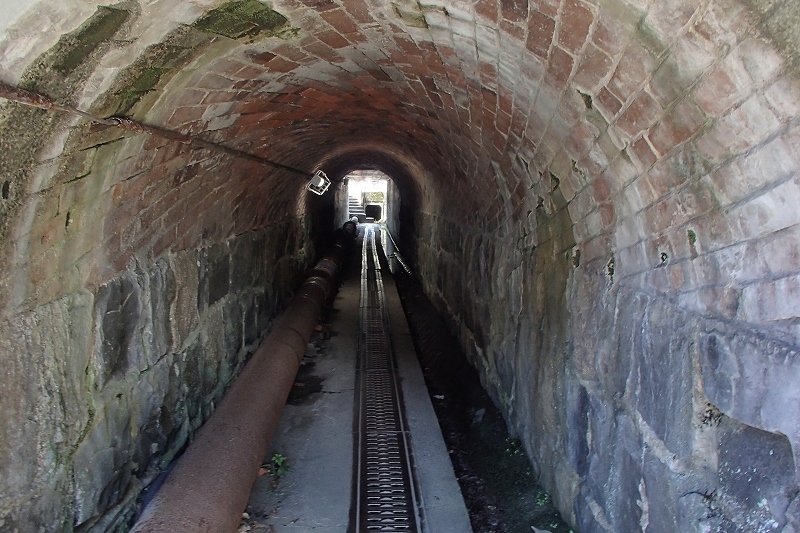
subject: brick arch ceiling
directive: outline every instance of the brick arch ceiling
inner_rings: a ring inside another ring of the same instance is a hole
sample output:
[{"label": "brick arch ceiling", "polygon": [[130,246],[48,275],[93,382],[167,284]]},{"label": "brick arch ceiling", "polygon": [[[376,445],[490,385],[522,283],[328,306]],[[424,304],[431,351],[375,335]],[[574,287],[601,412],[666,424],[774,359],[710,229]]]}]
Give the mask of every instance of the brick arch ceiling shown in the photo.
[{"label": "brick arch ceiling", "polygon": [[[101,113],[123,112],[145,122],[196,135],[310,172],[332,161],[336,169],[363,165],[399,170],[421,209],[469,226],[484,226],[531,236],[533,246],[548,235],[537,234],[535,212],[567,211],[573,236],[588,261],[616,248],[625,274],[635,275],[649,268],[660,251],[675,259],[743,240],[757,239],[796,223],[795,215],[763,215],[765,226],[752,224],[765,206],[741,202],[764,191],[763,205],[800,195],[792,178],[798,160],[795,120],[800,107],[792,38],[736,0],[693,2],[637,0],[569,0],[445,2],[276,1],[269,5],[281,16],[259,26],[258,2],[119,3],[111,8],[131,12],[117,32],[96,44],[91,71],[72,100]],[[189,155],[173,143],[128,135],[106,171],[116,185],[102,236],[115,269],[148,242],[150,253],[195,245],[199,238],[242,231],[295,211],[302,179],[201,150]],[[52,28],[39,29],[27,47],[5,46],[7,80],[25,80],[24,70],[54,40]],[[78,32],[89,11],[59,4],[51,24],[65,34]],[[107,140],[115,134],[72,122],[70,126],[85,133],[83,139],[61,147],[67,155],[79,153],[91,139]],[[196,224],[194,233],[178,226],[195,205],[227,216]],[[154,230],[151,221],[164,206],[186,205]],[[705,234],[690,224],[705,217],[715,222]],[[12,23],[9,34],[32,22],[33,12]],[[122,235],[122,228],[140,227],[142,235]],[[687,231],[696,231],[696,242],[687,243]],[[715,305],[691,300],[693,306]],[[72,15],[56,21],[58,12]]]},{"label": "brick arch ceiling", "polygon": [[[676,185],[658,174],[697,174],[697,169],[676,168],[675,155],[698,158],[709,168],[719,167],[780,132],[795,111],[783,98],[796,98],[796,84],[783,78],[788,65],[764,38],[747,36],[755,30],[735,2],[562,1],[516,2],[375,3],[310,0],[306,2],[275,2],[271,6],[288,19],[283,36],[233,40],[223,36],[190,65],[192,73],[156,86],[157,101],[141,117],[182,131],[197,132],[243,150],[310,171],[337,147],[351,145],[416,161],[416,187],[424,191],[425,209],[443,211],[453,219],[495,227],[525,223],[525,213],[546,199],[557,186],[574,207],[569,211],[581,241],[602,233],[663,195],[660,182]],[[683,219],[700,216],[712,206],[676,198]],[[711,186],[689,193],[712,201],[718,190]],[[650,221],[653,226],[667,225],[667,219]],[[657,229],[636,224],[644,233]],[[676,175],[672,181],[700,176]],[[460,202],[442,201],[456,195]]]}]

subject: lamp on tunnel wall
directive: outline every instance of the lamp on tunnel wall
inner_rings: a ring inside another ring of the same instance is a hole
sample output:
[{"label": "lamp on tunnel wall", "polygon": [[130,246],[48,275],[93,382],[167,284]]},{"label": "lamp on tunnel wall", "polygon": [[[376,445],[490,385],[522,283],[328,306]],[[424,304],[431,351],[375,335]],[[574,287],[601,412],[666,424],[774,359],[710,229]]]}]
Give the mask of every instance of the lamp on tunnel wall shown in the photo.
[{"label": "lamp on tunnel wall", "polygon": [[317,170],[310,180],[306,186],[307,190],[314,193],[318,195],[324,194],[327,190],[331,183],[326,174],[321,170]]}]

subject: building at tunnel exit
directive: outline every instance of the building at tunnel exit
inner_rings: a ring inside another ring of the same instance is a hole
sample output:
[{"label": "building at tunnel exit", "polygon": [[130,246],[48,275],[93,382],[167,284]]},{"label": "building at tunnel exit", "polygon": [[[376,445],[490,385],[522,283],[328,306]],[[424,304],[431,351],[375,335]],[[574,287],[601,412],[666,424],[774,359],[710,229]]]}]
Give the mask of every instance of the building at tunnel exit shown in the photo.
[{"label": "building at tunnel exit", "polygon": [[[354,170],[380,171],[391,177],[389,225],[432,301],[443,313],[565,519],[580,532],[800,532],[800,6],[795,0],[182,0],[0,0],[0,77],[5,93],[42,95],[38,108],[4,97],[0,105],[0,531],[106,531],[131,522],[141,493],[207,419],[329,237],[348,216],[343,178]],[[318,168],[334,183],[322,197],[307,193],[304,185]]]}]

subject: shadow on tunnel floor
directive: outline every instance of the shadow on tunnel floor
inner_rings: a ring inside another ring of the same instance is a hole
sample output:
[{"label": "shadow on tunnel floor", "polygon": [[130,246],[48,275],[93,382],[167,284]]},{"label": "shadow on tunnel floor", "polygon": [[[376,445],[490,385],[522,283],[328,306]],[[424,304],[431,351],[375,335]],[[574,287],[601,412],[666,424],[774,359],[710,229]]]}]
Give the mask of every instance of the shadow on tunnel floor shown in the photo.
[{"label": "shadow on tunnel floor", "polygon": [[414,277],[401,270],[393,274],[409,325],[428,389],[469,512],[473,530],[477,533],[531,533],[535,528],[556,533],[568,533],[572,531],[554,507],[551,498],[539,485],[519,440],[510,437],[501,414],[481,385],[477,371],[468,363],[465,355]]}]

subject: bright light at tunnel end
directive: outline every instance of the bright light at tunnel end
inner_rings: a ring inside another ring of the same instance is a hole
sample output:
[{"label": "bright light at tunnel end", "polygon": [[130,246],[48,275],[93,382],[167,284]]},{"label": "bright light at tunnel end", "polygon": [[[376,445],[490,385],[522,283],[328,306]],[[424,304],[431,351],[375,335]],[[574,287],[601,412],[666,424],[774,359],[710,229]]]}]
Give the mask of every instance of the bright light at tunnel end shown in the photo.
[{"label": "bright light at tunnel end", "polygon": [[330,186],[331,182],[325,173],[321,170],[317,170],[310,180],[306,186],[307,190],[314,193],[318,195],[323,195],[327,190]]}]

